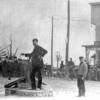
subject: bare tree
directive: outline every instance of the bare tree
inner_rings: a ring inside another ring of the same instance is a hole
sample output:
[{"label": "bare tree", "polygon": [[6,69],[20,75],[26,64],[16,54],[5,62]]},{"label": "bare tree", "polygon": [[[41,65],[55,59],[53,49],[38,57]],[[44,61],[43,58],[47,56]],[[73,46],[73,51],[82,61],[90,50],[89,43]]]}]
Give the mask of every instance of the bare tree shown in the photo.
[{"label": "bare tree", "polygon": [[58,69],[59,63],[60,62],[62,57],[61,58],[60,52],[57,51],[56,56],[57,65],[57,69]]}]

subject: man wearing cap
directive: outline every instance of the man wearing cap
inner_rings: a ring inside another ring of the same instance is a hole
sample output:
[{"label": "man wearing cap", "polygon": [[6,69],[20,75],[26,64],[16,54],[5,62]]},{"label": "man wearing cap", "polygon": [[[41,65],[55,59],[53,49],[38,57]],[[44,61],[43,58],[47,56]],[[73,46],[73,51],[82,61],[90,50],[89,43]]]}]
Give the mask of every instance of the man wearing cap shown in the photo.
[{"label": "man wearing cap", "polygon": [[85,96],[85,84],[84,83],[87,75],[88,69],[88,67],[84,60],[84,57],[79,57],[80,62],[79,66],[78,71],[77,83],[79,91],[79,93],[78,97]]},{"label": "man wearing cap", "polygon": [[33,44],[34,48],[33,52],[29,54],[25,54],[25,56],[30,58],[32,61],[32,69],[30,74],[31,84],[32,89],[35,90],[36,88],[36,80],[35,79],[37,73],[38,83],[37,88],[41,89],[42,83],[42,77],[41,72],[43,65],[43,58],[45,55],[46,53],[47,55],[47,50],[44,49],[38,45],[38,39],[33,39]]}]

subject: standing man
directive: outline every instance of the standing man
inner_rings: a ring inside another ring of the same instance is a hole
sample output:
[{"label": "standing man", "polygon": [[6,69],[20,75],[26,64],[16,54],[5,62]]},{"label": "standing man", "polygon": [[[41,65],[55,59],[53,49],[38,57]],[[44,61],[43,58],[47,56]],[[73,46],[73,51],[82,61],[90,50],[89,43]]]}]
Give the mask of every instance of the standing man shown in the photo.
[{"label": "standing man", "polygon": [[85,62],[83,57],[79,57],[80,63],[78,71],[77,86],[78,84],[79,93],[78,97],[85,96],[85,84],[84,84],[86,76],[87,76],[88,68],[86,62]]},{"label": "standing man", "polygon": [[33,42],[34,49],[32,53],[28,54],[24,54],[25,56],[30,58],[32,61],[32,69],[30,74],[31,84],[32,89],[35,90],[36,88],[36,80],[35,79],[37,73],[38,83],[37,88],[41,89],[42,87],[41,88],[42,84],[42,73],[41,73],[43,66],[43,58],[46,53],[47,55],[47,50],[44,49],[38,45],[38,39],[33,39],[32,43]]},{"label": "standing man", "polygon": [[74,76],[74,71],[75,65],[71,57],[69,63],[68,61],[69,72],[69,76],[73,81],[73,79],[75,75]]},{"label": "standing man", "polygon": [[60,66],[60,69],[63,69],[64,68],[64,64],[62,60]]}]

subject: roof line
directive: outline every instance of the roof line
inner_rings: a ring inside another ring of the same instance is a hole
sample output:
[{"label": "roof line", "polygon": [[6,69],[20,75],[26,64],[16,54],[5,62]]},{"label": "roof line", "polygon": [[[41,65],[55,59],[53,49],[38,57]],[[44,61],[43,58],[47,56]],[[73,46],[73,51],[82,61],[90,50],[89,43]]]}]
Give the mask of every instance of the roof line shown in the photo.
[{"label": "roof line", "polygon": [[93,2],[88,4],[92,5],[90,6],[93,6],[100,5],[100,2]]}]

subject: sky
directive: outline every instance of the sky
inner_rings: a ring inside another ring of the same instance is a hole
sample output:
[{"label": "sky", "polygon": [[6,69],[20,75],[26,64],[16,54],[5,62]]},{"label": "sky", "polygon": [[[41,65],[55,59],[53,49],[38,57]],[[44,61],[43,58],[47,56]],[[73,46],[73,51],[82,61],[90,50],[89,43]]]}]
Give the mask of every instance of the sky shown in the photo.
[{"label": "sky", "polygon": [[[0,0],[0,46],[3,47],[4,47],[10,43],[9,39],[10,35],[11,34],[12,34],[13,44],[13,52],[15,52],[15,49],[18,48],[18,50],[17,54],[20,58],[20,53],[25,52],[32,52],[33,48],[32,43],[32,39],[34,38],[38,38],[39,40],[39,44],[43,47],[48,50],[48,54],[46,55],[44,59],[45,63],[46,63],[50,64],[51,46],[51,21],[52,15],[54,18],[54,66],[56,66],[56,56],[57,52],[60,52],[61,57],[62,55],[62,60],[65,61],[65,47],[66,43],[67,25],[67,0]],[[82,45],[87,44],[93,44],[93,43],[95,40],[95,32],[93,27],[91,24],[91,8],[89,4],[91,2],[100,1],[100,0],[70,0],[71,14],[71,19],[70,38],[69,57],[69,58],[73,58],[73,59],[76,64],[80,63],[78,61],[78,57],[81,56],[85,56],[85,50],[82,46]]]}]

